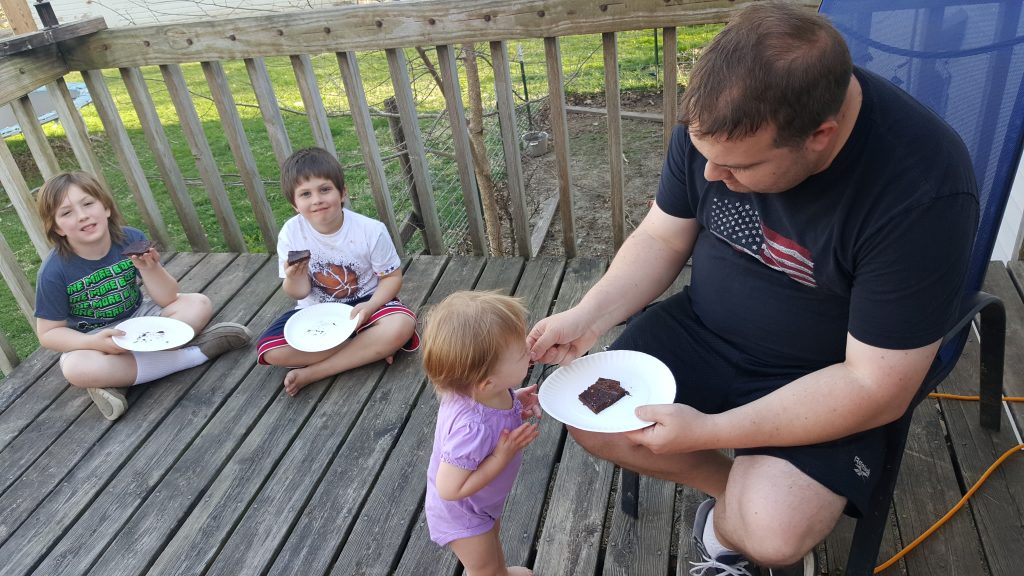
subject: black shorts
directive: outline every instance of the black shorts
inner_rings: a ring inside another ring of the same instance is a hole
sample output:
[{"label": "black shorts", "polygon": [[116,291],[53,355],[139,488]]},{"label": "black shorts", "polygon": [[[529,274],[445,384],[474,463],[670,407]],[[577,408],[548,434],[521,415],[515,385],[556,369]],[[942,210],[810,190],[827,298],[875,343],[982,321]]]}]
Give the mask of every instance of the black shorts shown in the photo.
[{"label": "black shorts", "polygon": [[[676,403],[686,404],[706,413],[719,413],[749,403],[778,389],[805,374],[775,370],[764,367],[708,330],[693,311],[688,293],[684,290],[631,319],[621,335],[609,348],[642,351],[660,359],[671,369],[676,381]],[[789,462],[813,479],[847,500],[846,514],[859,518],[865,510],[884,459],[884,436],[881,427],[829,442],[807,446],[747,448],[735,450],[737,456],[758,454],[774,456]]]}]

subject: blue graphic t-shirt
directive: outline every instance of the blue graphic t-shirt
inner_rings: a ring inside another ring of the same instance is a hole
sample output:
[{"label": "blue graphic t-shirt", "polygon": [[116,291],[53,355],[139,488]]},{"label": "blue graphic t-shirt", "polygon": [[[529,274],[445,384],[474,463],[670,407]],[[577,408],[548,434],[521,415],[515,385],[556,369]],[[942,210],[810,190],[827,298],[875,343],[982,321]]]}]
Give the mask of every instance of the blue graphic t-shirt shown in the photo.
[{"label": "blue graphic t-shirt", "polygon": [[125,227],[126,239],[120,243],[113,243],[107,254],[99,260],[87,260],[73,253],[65,259],[54,250],[48,256],[38,272],[36,292],[36,317],[54,321],[66,320],[68,326],[83,333],[129,317],[140,306],[142,299],[138,271],[129,257],[122,255],[123,248],[135,241],[145,239],[145,235],[137,229]]}]

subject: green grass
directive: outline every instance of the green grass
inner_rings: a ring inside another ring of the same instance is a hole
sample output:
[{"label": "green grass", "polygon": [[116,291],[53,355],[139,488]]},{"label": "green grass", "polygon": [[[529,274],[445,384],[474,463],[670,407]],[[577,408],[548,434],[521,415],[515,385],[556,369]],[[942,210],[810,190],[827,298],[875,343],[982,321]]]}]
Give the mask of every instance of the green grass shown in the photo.
[{"label": "green grass", "polygon": [[[346,169],[346,181],[356,210],[375,217],[376,212],[351,119],[345,114],[348,107],[334,55],[315,55],[313,61],[336,149]],[[250,251],[264,252],[263,242],[199,64],[182,66],[207,138]],[[278,190],[279,171],[242,61],[223,63],[241,119],[278,226],[295,212]],[[228,250],[158,67],[142,68],[176,162],[189,184],[189,192],[214,251]],[[189,246],[123,83],[115,69],[103,71],[173,241],[169,249],[189,251]],[[561,46],[567,93],[583,95],[604,93],[603,59],[600,36],[563,37]],[[623,90],[660,90],[661,77],[655,62],[654,32],[649,30],[618,34],[620,83]],[[314,141],[288,58],[273,58],[265,60],[293,149],[312,146]],[[93,106],[81,110],[106,177],[129,224],[144,230],[143,220]],[[517,54],[521,45],[526,84],[532,101],[548,95],[542,39],[508,43],[512,83],[518,99],[523,98],[523,80]],[[34,285],[40,260],[9,201],[0,206],[0,232],[14,251],[20,265]],[[39,347],[33,332],[4,283],[0,288],[0,312],[4,332],[22,358]],[[382,110],[384,100],[393,94],[386,60],[382,51],[358,54],[368,104]],[[406,52],[414,80],[414,93],[423,116],[444,111],[444,99],[412,49]],[[451,161],[430,157],[436,203],[461,209],[461,190]],[[34,189],[43,183],[22,135],[6,140],[29,186]],[[78,168],[61,126],[53,122],[44,128],[62,169]],[[701,26],[679,30],[680,62],[697,46],[703,46],[721,26]],[[404,181],[396,160],[385,166],[399,222],[411,204],[403,189]],[[481,44],[479,65],[485,108],[494,108],[493,85],[488,46]],[[392,143],[386,119],[375,117],[374,126],[385,157]],[[450,146],[450,138],[441,133],[428,142],[428,147]],[[426,132],[433,121],[424,117],[420,128]],[[66,78],[67,82],[81,81],[76,73]],[[426,50],[431,60],[437,62],[434,50]],[[465,89],[465,77],[460,65],[460,79]]]}]

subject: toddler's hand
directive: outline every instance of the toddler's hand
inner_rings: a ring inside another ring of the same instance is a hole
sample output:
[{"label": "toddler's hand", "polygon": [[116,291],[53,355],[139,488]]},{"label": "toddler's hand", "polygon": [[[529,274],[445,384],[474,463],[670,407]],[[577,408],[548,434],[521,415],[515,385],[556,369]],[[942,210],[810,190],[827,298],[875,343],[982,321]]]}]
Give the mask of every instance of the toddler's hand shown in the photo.
[{"label": "toddler's hand", "polygon": [[536,393],[537,387],[537,383],[531,386],[518,389],[515,392],[516,398],[520,400],[522,407],[521,416],[524,421],[532,417],[542,418],[542,410],[539,403],[539,398]]},{"label": "toddler's hand", "polygon": [[514,455],[518,452],[534,441],[539,435],[539,431],[536,424],[524,423],[512,431],[506,430],[502,431],[497,445],[494,452],[494,456],[500,459],[504,462],[510,462]]},{"label": "toddler's hand", "polygon": [[98,350],[107,354],[122,354],[128,352],[114,342],[113,337],[118,336],[123,336],[126,334],[124,331],[112,328],[108,328],[100,331],[92,335],[93,341],[92,349]]}]

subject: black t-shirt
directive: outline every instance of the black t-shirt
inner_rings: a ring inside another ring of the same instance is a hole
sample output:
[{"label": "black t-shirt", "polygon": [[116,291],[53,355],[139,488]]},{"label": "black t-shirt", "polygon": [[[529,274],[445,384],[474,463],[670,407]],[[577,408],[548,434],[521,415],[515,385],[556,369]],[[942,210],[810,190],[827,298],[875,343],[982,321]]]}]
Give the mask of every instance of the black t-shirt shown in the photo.
[{"label": "black t-shirt", "polygon": [[696,218],[702,227],[694,248],[690,297],[701,321],[753,370],[768,374],[807,373],[844,360],[847,332],[863,343],[887,349],[913,349],[940,339],[954,321],[978,217],[976,182],[967,150],[954,130],[907,94],[870,72],[854,69],[863,91],[863,103],[851,136],[830,166],[786,192],[769,194],[731,192],[723,183],[704,179],[706,160],[693,146],[684,126],[674,130],[657,197],[658,206],[673,217]]}]

